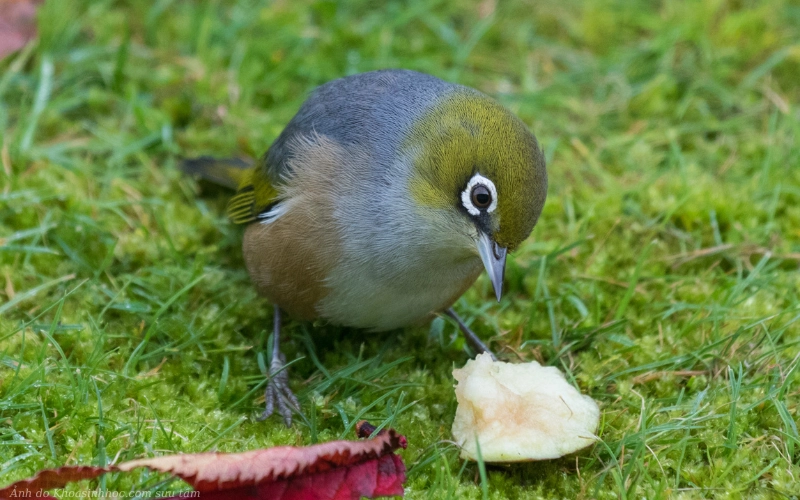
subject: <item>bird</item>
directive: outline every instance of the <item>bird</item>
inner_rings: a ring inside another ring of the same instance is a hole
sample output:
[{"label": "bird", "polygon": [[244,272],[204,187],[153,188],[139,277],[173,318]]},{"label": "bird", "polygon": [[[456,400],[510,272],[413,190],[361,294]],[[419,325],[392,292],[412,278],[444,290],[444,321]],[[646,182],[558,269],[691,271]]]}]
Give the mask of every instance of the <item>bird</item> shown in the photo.
[{"label": "bird", "polygon": [[485,269],[500,302],[506,257],[530,235],[544,208],[548,183],[544,152],[525,123],[494,99],[478,90],[407,69],[385,69],[342,77],[316,87],[261,158],[253,163],[205,156],[183,161],[183,171],[236,190],[227,207],[230,220],[245,226],[242,246],[245,265],[257,291],[273,305],[273,345],[262,420],[277,411],[291,427],[293,411],[299,411],[299,402],[291,390],[280,343],[283,312],[300,321],[324,320],[331,324],[378,332],[424,323],[441,314],[451,316],[476,352],[492,352],[451,308]]}]

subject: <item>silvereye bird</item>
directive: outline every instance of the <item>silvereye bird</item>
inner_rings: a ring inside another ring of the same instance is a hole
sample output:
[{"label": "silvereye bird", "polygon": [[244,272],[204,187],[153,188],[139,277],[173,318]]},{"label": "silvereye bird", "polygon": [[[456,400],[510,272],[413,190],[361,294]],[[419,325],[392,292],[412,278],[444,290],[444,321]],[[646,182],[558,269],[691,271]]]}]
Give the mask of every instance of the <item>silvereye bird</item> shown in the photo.
[{"label": "silvereye bird", "polygon": [[539,217],[546,199],[547,177],[543,152],[524,123],[493,99],[473,89],[408,70],[382,70],[336,79],[316,89],[257,164],[247,169],[245,164],[201,159],[187,161],[185,170],[239,190],[229,203],[229,217],[236,223],[246,225],[243,242],[244,262],[259,292],[274,305],[273,350],[263,419],[277,409],[289,426],[297,401],[289,386],[280,346],[281,310],[300,320],[323,319],[335,324],[381,332],[423,322],[442,312],[454,318],[472,346],[479,352],[489,350],[450,308],[485,269],[500,300],[506,255],[529,236]]}]

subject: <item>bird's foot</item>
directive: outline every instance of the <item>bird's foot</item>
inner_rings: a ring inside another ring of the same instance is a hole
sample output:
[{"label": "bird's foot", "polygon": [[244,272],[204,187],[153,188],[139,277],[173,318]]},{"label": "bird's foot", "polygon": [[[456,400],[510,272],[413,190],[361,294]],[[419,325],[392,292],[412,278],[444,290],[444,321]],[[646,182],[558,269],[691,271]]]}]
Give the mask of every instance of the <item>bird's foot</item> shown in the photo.
[{"label": "bird's foot", "polygon": [[287,427],[291,427],[292,423],[292,412],[296,410],[299,414],[299,403],[297,398],[289,387],[289,379],[284,355],[280,352],[278,356],[273,357],[270,366],[270,373],[265,392],[265,410],[257,420],[262,421],[274,414],[276,407],[278,412],[282,417]]},{"label": "bird's foot", "polygon": [[464,336],[466,341],[477,354],[488,353],[494,362],[498,360],[496,356],[489,348],[466,324],[451,307],[445,311],[445,314],[455,320]]}]

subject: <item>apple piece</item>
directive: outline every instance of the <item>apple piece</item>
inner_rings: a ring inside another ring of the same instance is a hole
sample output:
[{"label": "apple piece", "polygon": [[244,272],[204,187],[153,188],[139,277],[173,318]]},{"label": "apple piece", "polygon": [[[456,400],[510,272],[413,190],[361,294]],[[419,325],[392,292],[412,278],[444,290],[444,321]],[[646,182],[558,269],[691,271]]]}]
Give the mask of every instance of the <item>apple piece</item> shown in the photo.
[{"label": "apple piece", "polygon": [[598,426],[600,413],[598,405],[591,397],[583,395],[567,382],[563,374],[555,367],[544,367],[535,361],[521,364],[493,361],[489,354],[484,353],[471,360],[462,368],[452,370],[457,383],[455,389],[458,405],[452,429],[455,440],[462,449],[461,458],[478,460],[476,440],[480,445],[482,459],[486,462],[509,462],[554,459],[591,445],[597,438],[595,432]]}]

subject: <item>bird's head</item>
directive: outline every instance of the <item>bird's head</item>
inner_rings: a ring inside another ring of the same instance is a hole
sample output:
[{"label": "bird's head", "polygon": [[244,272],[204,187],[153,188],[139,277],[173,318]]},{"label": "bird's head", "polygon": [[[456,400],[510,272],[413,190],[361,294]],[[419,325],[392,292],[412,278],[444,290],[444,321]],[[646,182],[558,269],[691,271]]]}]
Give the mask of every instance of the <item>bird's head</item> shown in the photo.
[{"label": "bird's head", "polygon": [[412,172],[408,187],[419,213],[431,220],[445,221],[438,226],[470,236],[460,240],[480,256],[493,284],[498,300],[501,294],[506,255],[528,237],[540,216],[546,198],[547,178],[544,156],[535,138],[522,121],[494,100],[476,91],[462,88],[444,96],[434,105],[428,108],[412,125],[402,144],[402,151],[411,158]]}]

